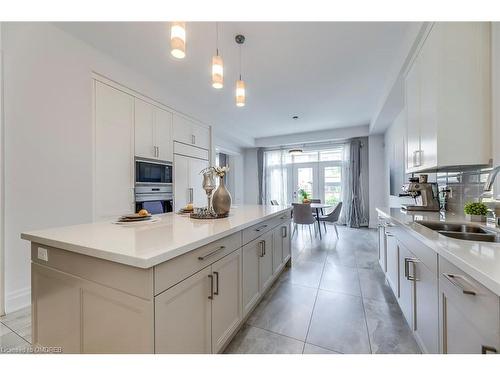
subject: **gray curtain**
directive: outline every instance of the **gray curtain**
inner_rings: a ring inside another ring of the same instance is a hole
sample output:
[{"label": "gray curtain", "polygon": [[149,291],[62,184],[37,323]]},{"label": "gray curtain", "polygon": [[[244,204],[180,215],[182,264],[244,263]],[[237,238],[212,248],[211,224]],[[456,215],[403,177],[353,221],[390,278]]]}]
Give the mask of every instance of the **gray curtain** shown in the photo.
[{"label": "gray curtain", "polygon": [[352,139],[345,147],[344,163],[342,177],[342,197],[343,205],[340,217],[339,222],[349,227],[359,227],[367,223],[367,219],[364,207],[364,200],[362,188],[361,159],[362,140],[358,139]]}]

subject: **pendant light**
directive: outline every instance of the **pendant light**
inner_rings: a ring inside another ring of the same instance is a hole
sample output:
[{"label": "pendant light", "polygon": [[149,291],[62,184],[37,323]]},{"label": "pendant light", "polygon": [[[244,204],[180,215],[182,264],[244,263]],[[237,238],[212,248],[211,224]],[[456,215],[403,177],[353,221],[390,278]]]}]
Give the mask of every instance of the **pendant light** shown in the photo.
[{"label": "pendant light", "polygon": [[171,53],[175,58],[182,59],[185,57],[186,53],[185,47],[186,39],[186,35],[185,22],[172,22],[171,27],[171,42],[170,40],[171,48]]},{"label": "pendant light", "polygon": [[241,47],[245,40],[245,37],[242,35],[237,35],[235,38],[236,43],[239,45],[239,80],[236,81],[236,106],[241,107],[245,106],[245,98],[246,100],[245,91],[245,83],[242,79],[241,72]]},{"label": "pendant light", "polygon": [[216,55],[212,59],[212,86],[217,89],[223,88],[223,61],[222,56],[219,55],[219,47],[218,49],[219,41],[219,26],[217,21],[216,23]]},{"label": "pendant light", "polygon": [[288,151],[290,155],[294,156],[299,155],[303,153],[303,150],[300,148],[293,148],[295,149],[291,149]]}]

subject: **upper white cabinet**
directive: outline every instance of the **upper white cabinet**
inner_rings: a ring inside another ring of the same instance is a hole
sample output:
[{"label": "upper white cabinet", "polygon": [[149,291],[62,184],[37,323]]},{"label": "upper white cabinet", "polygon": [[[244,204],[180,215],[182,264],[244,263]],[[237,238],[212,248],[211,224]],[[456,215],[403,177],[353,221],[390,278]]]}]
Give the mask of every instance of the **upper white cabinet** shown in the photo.
[{"label": "upper white cabinet", "polygon": [[141,157],[170,161],[173,159],[172,121],[172,114],[149,103],[135,97],[135,155]]},{"label": "upper white cabinet", "polygon": [[175,141],[194,146],[208,150],[210,149],[210,131],[208,127],[198,124],[180,115],[174,114],[173,119],[173,138]]},{"label": "upper white cabinet", "polygon": [[95,215],[95,219],[100,219],[134,212],[134,100],[132,96],[98,81],[95,81]]},{"label": "upper white cabinet", "polygon": [[415,172],[460,165],[481,165],[488,164],[491,158],[490,73],[490,24],[486,22],[480,23],[452,22],[454,23],[434,23],[406,75],[405,82],[405,102],[407,114],[407,172]]}]

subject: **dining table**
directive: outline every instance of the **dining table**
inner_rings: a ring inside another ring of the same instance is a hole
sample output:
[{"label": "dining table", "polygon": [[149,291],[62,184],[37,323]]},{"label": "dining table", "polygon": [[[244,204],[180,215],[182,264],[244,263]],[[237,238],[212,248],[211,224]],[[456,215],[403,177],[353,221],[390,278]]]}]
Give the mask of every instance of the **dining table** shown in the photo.
[{"label": "dining table", "polygon": [[320,211],[322,215],[323,213],[323,209],[330,208],[334,206],[330,204],[316,203],[310,203],[311,208],[314,209],[315,209],[316,215],[316,219],[318,224],[319,236],[320,234],[320,239],[322,239],[321,227],[320,224]]}]

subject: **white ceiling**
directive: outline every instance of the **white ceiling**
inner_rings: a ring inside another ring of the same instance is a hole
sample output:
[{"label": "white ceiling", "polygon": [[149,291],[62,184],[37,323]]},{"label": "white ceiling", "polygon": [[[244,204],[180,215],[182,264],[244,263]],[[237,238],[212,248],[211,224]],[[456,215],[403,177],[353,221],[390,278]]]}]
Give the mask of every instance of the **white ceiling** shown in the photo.
[{"label": "white ceiling", "polygon": [[[169,55],[169,23],[107,22],[89,23],[59,23],[57,26],[83,40],[137,71],[148,76],[178,96],[179,109],[215,126],[218,134],[226,134],[247,144],[249,139],[316,130],[369,124],[380,101],[392,73],[394,64],[411,28],[410,23],[379,22],[375,23],[357,22],[237,22],[220,24],[220,48],[224,61],[225,87],[221,90],[212,89],[210,80],[211,58],[215,50],[215,23],[199,22],[187,23],[187,57],[183,60],[176,60]],[[235,81],[238,75],[238,49],[233,37],[240,32],[247,37],[242,52],[242,75],[247,84],[247,99],[245,108],[237,108],[234,103]],[[299,120],[292,120],[291,115],[300,115]]]}]

